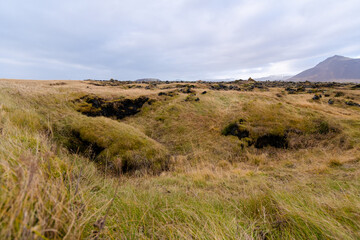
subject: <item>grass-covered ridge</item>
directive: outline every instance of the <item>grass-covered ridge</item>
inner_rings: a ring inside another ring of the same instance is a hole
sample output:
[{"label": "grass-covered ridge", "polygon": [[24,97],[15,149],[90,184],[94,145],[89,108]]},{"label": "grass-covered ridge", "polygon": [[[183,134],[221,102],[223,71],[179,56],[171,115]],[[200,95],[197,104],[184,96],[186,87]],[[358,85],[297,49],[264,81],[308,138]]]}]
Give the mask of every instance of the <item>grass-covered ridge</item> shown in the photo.
[{"label": "grass-covered ridge", "polygon": [[[146,84],[135,84],[143,87],[96,86],[77,81],[54,85],[50,82],[4,81],[0,85],[0,239],[77,239],[81,238],[118,239],[353,239],[360,238],[359,168],[360,164],[360,109],[344,104],[348,96],[355,102],[359,102],[360,91],[347,86],[327,89],[327,92],[343,92],[331,106],[324,95],[319,101],[312,100],[312,93],[285,94],[283,88],[257,89],[251,91],[213,90],[206,84],[196,82],[189,93],[177,89],[176,84],[161,84],[145,90]],[[90,117],[78,112],[76,100],[85,95],[93,95],[106,99],[136,99],[144,96],[154,100],[152,104],[144,104],[138,113],[121,119],[101,116]],[[253,144],[246,144],[246,138],[253,141],[263,135],[287,135],[288,148],[277,148],[270,145],[258,148]],[[223,133],[225,128],[233,123],[248,131],[249,136],[242,138]],[[185,101],[190,94],[195,94],[199,101]],[[177,95],[171,97],[158,92],[176,91]]]}]

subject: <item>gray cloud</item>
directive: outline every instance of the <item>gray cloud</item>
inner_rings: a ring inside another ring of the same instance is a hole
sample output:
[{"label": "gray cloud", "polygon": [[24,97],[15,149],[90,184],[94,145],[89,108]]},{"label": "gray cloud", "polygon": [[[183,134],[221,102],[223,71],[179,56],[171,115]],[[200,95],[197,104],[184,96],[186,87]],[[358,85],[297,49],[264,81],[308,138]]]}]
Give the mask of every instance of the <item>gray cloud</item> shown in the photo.
[{"label": "gray cloud", "polygon": [[358,0],[329,1],[321,0],[314,1],[304,0],[293,1],[275,0],[264,0],[260,1],[238,0],[180,0],[176,1],[156,0],[152,1],[142,0],[123,1],[111,0],[96,1],[92,0],[63,1],[47,0],[6,0],[0,2],[0,78],[67,79],[83,79],[87,78],[106,79],[113,77],[119,79],[134,79],[144,77],[158,77],[162,79],[188,79],[259,76],[270,74],[292,74],[311,66],[329,56],[337,54],[353,57],[360,55],[360,46],[357,41],[360,37],[360,4]]}]

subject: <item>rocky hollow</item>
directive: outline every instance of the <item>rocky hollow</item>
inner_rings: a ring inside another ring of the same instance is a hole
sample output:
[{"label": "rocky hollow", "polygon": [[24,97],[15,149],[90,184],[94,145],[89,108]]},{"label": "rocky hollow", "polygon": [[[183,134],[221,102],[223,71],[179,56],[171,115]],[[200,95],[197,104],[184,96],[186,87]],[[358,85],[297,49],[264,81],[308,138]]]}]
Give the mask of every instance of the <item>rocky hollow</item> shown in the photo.
[{"label": "rocky hollow", "polygon": [[106,99],[96,96],[86,95],[78,99],[79,104],[77,110],[85,115],[93,117],[99,116],[110,117],[114,117],[117,119],[122,119],[125,117],[137,114],[145,103],[150,101],[148,97],[143,96],[133,99],[124,98],[110,99]]}]

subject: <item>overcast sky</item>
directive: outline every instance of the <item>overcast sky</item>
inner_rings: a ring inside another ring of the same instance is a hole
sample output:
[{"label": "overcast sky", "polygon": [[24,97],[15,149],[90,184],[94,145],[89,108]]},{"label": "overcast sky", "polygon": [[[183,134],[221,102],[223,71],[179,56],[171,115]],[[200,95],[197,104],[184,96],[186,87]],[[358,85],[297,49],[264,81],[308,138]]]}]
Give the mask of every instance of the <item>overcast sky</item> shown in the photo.
[{"label": "overcast sky", "polygon": [[0,78],[43,79],[106,79],[113,78],[121,80],[153,77],[168,80],[180,79],[189,80],[223,78],[244,78],[283,74],[295,74],[335,54],[351,57],[360,57],[360,0],[354,0],[220,0],[55,0],[0,0]]}]

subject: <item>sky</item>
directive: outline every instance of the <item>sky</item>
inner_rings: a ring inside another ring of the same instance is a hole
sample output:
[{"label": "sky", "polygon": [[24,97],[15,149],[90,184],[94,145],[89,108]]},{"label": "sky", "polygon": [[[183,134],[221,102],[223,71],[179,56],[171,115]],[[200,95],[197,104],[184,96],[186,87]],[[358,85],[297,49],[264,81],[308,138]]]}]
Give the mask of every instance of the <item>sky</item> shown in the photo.
[{"label": "sky", "polygon": [[141,78],[159,78],[163,80],[186,80],[240,78],[245,79],[273,75],[292,75],[311,67],[328,57],[339,55],[360,59],[360,0],[354,0],[195,0],[41,0],[0,0],[0,78],[33,79],[104,79],[133,80]]}]

